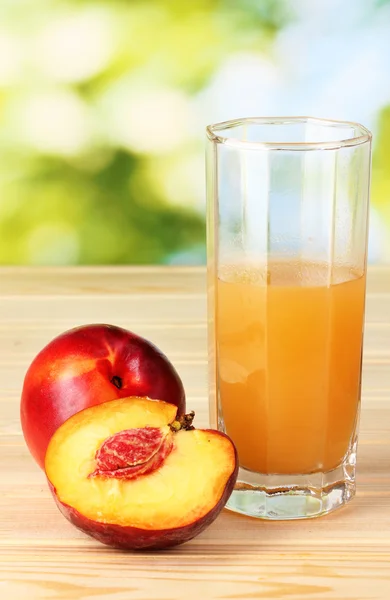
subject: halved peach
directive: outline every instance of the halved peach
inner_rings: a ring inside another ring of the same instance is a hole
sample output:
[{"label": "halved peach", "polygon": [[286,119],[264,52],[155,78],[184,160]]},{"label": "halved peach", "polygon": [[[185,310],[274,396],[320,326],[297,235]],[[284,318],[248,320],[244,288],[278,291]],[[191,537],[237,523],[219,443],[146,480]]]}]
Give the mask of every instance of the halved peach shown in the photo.
[{"label": "halved peach", "polygon": [[163,548],[185,542],[197,535],[215,519],[224,506],[233,489],[237,477],[238,463],[235,447],[227,436],[215,430],[197,430],[192,425],[193,414],[182,417],[176,422],[177,407],[168,403],[144,398],[126,398],[111,401],[85,409],[68,419],[53,435],[46,454],[45,468],[50,487],[59,508],[66,518],[81,530],[108,545],[130,549]]}]

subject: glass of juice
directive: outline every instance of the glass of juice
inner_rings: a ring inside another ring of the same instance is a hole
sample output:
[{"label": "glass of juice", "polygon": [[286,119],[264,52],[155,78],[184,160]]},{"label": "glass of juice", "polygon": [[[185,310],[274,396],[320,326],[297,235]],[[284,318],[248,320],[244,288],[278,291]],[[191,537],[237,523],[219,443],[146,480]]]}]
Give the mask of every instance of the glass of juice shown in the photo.
[{"label": "glass of juice", "polygon": [[207,126],[207,163],[208,311],[211,425],[226,433],[233,439],[239,455],[240,469],[236,487],[228,502],[228,508],[246,515],[269,519],[305,518],[323,515],[347,503],[355,495],[355,475],[361,384],[362,348],[365,301],[368,215],[371,153],[371,133],[360,124],[303,117],[248,118]]}]

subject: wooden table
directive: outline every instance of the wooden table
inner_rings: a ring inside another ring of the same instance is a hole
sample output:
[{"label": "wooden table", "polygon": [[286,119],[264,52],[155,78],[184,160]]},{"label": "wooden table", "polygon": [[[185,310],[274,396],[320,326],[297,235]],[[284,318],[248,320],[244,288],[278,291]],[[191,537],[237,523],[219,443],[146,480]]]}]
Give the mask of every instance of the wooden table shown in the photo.
[{"label": "wooden table", "polygon": [[129,328],[151,339],[167,353],[181,374],[187,391],[188,405],[196,410],[198,425],[207,425],[205,271],[200,268],[1,268],[0,274],[0,600],[60,599],[65,600],[154,600],[269,599],[306,600],[373,600],[390,598],[390,268],[375,267],[369,273],[362,410],[357,497],[349,506],[329,516],[303,522],[263,522],[242,517],[225,511],[207,531],[191,542],[170,551],[159,553],[125,553],[107,548],[76,530],[60,515],[48,491],[43,475],[30,457],[24,444],[19,423],[19,399],[24,373],[35,354],[55,335],[75,325],[93,322],[108,322]]}]

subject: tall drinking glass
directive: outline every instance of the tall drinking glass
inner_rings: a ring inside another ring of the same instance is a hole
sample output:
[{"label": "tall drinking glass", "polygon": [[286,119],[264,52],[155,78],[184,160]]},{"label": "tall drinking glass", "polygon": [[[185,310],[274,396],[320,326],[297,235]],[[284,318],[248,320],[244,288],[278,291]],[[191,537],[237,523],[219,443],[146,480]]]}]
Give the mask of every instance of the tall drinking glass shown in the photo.
[{"label": "tall drinking glass", "polygon": [[361,385],[362,343],[364,319],[371,142],[371,133],[359,124],[302,117],[284,118],[250,118],[216,124],[207,127],[209,356],[210,372],[210,417],[212,425],[227,433],[236,444],[240,462],[238,482],[227,507],[247,515],[271,519],[305,518],[323,515],[348,502],[355,495],[355,469]]}]

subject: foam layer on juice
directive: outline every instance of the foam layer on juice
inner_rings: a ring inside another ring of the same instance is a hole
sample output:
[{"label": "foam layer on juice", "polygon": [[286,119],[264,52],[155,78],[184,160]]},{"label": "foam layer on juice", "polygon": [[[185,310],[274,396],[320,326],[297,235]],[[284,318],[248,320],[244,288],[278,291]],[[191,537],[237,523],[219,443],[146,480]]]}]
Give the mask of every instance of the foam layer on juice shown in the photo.
[{"label": "foam layer on juice", "polygon": [[363,272],[354,266],[342,265],[331,265],[319,262],[310,262],[279,260],[281,261],[273,261],[266,264],[258,264],[252,263],[248,265],[237,264],[226,264],[221,266],[219,272],[219,279],[227,282],[258,285],[307,286],[325,286],[330,284],[337,284],[361,277]]}]

